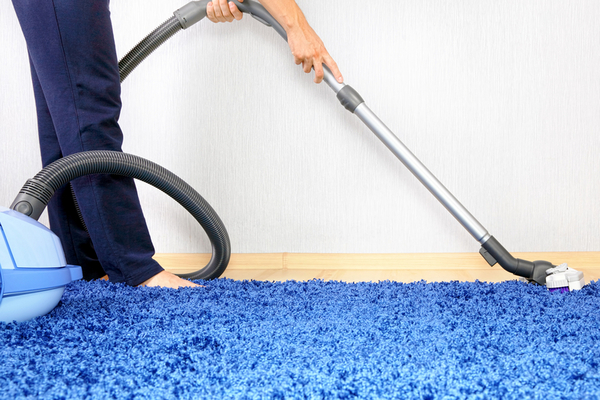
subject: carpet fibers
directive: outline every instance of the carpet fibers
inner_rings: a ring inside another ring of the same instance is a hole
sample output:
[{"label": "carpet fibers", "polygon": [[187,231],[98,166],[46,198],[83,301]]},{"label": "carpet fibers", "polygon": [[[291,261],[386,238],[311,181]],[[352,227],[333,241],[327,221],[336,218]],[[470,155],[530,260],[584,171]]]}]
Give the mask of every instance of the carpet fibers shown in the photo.
[{"label": "carpet fibers", "polygon": [[179,289],[135,288],[103,282],[74,282],[68,286],[61,302],[50,314],[24,323],[1,324],[0,398],[78,399],[85,398],[260,398],[269,399],[418,398],[540,398],[600,398],[600,284],[594,281],[582,290],[564,294],[550,293],[543,288],[514,281],[494,284],[478,282],[419,283],[350,283],[320,281],[275,283],[224,279],[206,282],[204,289]]}]

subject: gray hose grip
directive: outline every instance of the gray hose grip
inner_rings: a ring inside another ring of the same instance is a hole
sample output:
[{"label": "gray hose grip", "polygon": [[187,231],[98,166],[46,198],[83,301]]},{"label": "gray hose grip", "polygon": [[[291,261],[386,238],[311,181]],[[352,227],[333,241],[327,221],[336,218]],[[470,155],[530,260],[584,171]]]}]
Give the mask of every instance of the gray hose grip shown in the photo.
[{"label": "gray hose grip", "polygon": [[237,0],[230,0],[237,6],[240,11],[247,13],[260,22],[275,29],[282,38],[287,41],[287,34],[285,30],[267,10],[259,3],[253,0],[244,0],[242,3]]},{"label": "gray hose grip", "polygon": [[174,15],[179,21],[183,29],[186,29],[206,17],[206,6],[212,0],[202,0],[200,1],[193,1],[185,5],[173,13]]},{"label": "gray hose grip", "polygon": [[[260,3],[252,0],[245,0],[244,2],[240,2],[237,0],[230,0],[237,6],[240,11],[247,13],[260,22],[268,26],[273,27],[282,38],[287,41],[287,35],[284,29],[270,14]],[[178,19],[183,29],[186,29],[206,17],[206,6],[211,0],[203,0],[199,1],[192,1],[174,12],[174,16]]]}]

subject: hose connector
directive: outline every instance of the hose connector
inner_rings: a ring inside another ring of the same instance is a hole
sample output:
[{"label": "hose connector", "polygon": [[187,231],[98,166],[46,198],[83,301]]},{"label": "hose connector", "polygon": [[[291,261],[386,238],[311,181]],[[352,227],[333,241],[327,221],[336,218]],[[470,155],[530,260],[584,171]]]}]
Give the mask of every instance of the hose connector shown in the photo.
[{"label": "hose connector", "polygon": [[33,179],[28,179],[11,205],[10,208],[23,214],[33,219],[38,220],[54,193],[54,189],[50,186],[41,181],[31,178]]},{"label": "hose connector", "polygon": [[349,85],[345,85],[342,89],[338,91],[336,96],[342,105],[349,111],[353,113],[360,104],[364,103],[364,101],[360,94],[353,88]]},{"label": "hose connector", "polygon": [[199,1],[193,1],[185,5],[173,13],[180,23],[183,29],[186,29],[191,26],[203,19],[206,15],[206,8],[210,0],[203,0]]}]

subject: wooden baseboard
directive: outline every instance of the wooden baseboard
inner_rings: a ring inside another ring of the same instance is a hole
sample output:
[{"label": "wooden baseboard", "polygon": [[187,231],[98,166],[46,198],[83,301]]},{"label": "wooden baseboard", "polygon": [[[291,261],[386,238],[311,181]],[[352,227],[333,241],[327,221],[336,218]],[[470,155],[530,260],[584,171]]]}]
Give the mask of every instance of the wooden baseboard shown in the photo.
[{"label": "wooden baseboard", "polygon": [[[366,269],[381,270],[442,269],[456,269],[465,270],[490,268],[486,261],[477,253],[425,253],[403,254],[336,254],[314,253],[262,253],[260,254],[232,254],[228,268],[232,270],[281,269],[331,269],[362,270]],[[527,260],[546,260],[556,264],[565,262],[574,267],[600,268],[600,252],[546,252],[542,253],[512,253],[515,257]],[[197,270],[199,266],[205,265],[210,259],[211,254],[184,254],[164,253],[155,255],[156,260],[167,269],[171,270],[186,271]]]},{"label": "wooden baseboard", "polygon": [[[223,276],[234,279],[277,280],[303,280],[314,279],[360,281],[392,280],[410,282],[423,279],[429,281],[468,280],[481,280],[497,282],[517,278],[498,266],[491,268],[478,253],[428,253],[406,254],[320,254],[298,253],[268,253],[264,254],[232,254],[228,268]],[[600,252],[545,252],[543,253],[512,253],[515,257],[527,260],[546,260],[555,264],[568,263],[571,267],[584,272],[587,281],[600,279]],[[165,269],[178,273],[194,271],[207,264],[211,254],[158,254],[154,257]]]}]

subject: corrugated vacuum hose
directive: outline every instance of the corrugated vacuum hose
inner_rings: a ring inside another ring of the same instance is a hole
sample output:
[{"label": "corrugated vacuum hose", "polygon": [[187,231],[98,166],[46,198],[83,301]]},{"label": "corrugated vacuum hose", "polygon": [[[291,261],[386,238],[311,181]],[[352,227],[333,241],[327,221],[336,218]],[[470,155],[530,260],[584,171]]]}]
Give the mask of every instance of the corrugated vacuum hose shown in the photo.
[{"label": "corrugated vacuum hose", "polygon": [[156,49],[175,34],[184,28],[182,26],[177,18],[173,16],[167,20],[149,34],[119,61],[120,82],[121,82],[147,57]]},{"label": "corrugated vacuum hose", "polygon": [[16,198],[10,208],[37,220],[57,189],[74,179],[85,175],[96,174],[112,174],[126,176],[143,181],[161,190],[182,205],[202,226],[211,242],[213,251],[212,258],[205,267],[195,272],[186,274],[179,274],[180,277],[188,279],[211,279],[219,277],[226,268],[229,261],[231,248],[229,238],[223,223],[217,214],[204,198],[188,184],[168,170],[152,162],[140,157],[125,153],[113,151],[89,151],[74,154],[57,160],[43,169],[25,184]]}]

